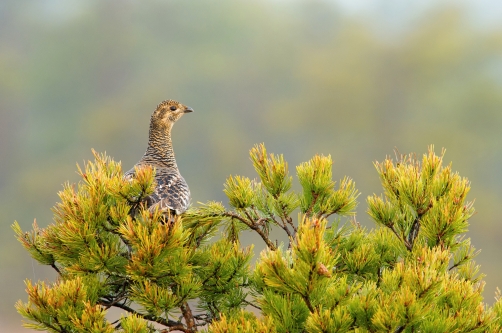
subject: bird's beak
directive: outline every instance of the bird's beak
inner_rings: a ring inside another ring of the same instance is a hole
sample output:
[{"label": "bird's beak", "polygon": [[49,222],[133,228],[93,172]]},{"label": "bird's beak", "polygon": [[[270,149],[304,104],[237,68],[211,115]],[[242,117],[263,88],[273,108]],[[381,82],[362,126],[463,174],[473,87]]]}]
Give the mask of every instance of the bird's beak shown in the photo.
[{"label": "bird's beak", "polygon": [[189,113],[195,111],[190,107],[186,107],[186,110],[185,108],[184,113]]}]

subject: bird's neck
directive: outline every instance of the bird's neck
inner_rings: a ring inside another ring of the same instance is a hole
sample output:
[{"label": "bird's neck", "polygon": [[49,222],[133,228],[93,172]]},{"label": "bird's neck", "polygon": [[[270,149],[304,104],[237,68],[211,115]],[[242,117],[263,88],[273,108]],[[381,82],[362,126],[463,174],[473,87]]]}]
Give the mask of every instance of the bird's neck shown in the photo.
[{"label": "bird's neck", "polygon": [[172,168],[177,168],[175,157],[172,145],[171,134],[171,127],[166,128],[164,127],[161,128],[150,126],[148,146],[144,159],[151,159],[153,163]]}]

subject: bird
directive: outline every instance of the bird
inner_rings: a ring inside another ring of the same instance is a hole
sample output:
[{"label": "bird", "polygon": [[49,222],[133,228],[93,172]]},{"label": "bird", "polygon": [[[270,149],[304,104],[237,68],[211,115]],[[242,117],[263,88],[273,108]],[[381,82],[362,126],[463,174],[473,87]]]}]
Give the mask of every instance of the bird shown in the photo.
[{"label": "bird", "polygon": [[150,212],[155,212],[157,209],[170,215],[179,215],[186,211],[190,204],[190,191],[187,183],[180,173],[176,162],[172,144],[171,131],[174,123],[187,113],[193,112],[193,109],[178,102],[170,99],[161,102],[153,113],[150,121],[148,145],[146,151],[140,160],[128,171],[124,175],[125,179],[131,181],[135,176],[136,169],[146,166],[152,166],[155,170],[155,178],[156,186],[154,192],[146,198],[147,207]]}]

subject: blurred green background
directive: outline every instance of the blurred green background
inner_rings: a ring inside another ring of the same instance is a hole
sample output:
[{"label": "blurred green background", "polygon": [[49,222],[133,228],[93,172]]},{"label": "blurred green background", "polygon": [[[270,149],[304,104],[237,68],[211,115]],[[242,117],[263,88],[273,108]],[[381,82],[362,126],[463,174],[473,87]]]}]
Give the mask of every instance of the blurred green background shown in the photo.
[{"label": "blurred green background", "polygon": [[65,181],[78,182],[75,164],[92,158],[91,148],[108,153],[128,170],[142,155],[146,147],[150,113],[161,100],[173,98],[195,109],[176,124],[173,135],[178,164],[191,189],[193,202],[225,199],[221,187],[230,173],[255,177],[247,152],[256,143],[265,142],[269,151],[284,154],[293,173],[296,165],[318,153],[333,155],[335,179],[352,176],[361,192],[358,221],[373,228],[366,214],[366,196],[382,192],[372,162],[393,155],[393,151],[425,153],[429,144],[435,144],[437,154],[446,147],[446,163],[453,161],[453,168],[472,181],[471,199],[476,199],[477,214],[471,220],[469,236],[482,252],[477,261],[487,275],[486,302],[492,303],[496,286],[502,287],[501,238],[502,169],[502,6],[496,1],[353,1],[136,1],[4,0],[0,2],[0,203],[3,230],[0,234],[0,332],[18,332],[21,320],[12,306],[17,299],[26,300],[23,279],[55,280],[52,271],[33,262],[15,239],[10,226],[17,219],[25,230],[30,228],[34,218],[43,227],[52,222],[51,207],[58,201],[57,193]]}]

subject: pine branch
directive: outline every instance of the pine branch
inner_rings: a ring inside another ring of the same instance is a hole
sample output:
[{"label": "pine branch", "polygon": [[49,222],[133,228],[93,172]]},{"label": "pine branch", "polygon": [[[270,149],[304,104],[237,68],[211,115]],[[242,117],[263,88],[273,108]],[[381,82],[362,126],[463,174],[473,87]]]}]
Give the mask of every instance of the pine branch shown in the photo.
[{"label": "pine branch", "polygon": [[[272,220],[272,222],[276,225],[280,227],[291,237],[291,234],[289,229],[285,224],[284,220],[281,216],[282,225],[275,217],[276,216],[272,214],[274,213],[269,213],[269,217],[267,218],[261,218],[255,222],[257,223],[255,224],[259,224],[268,219]],[[294,225],[292,225],[295,231],[296,231],[296,229]],[[292,224],[292,220],[289,218],[291,221]]]},{"label": "pine branch", "polygon": [[[305,302],[311,313],[314,313],[315,310],[311,302],[307,291],[304,296],[302,293],[301,295]],[[308,282],[309,284],[311,283],[314,272],[315,266],[311,266],[310,269],[308,278]]]},{"label": "pine branch", "polygon": [[285,220],[282,216],[281,218],[280,216],[282,223],[279,223],[278,221],[274,219],[274,222],[285,231],[288,236],[289,240],[289,249],[291,246],[292,241],[294,237],[294,236],[291,232],[286,224]]},{"label": "pine branch", "polygon": [[62,274],[58,267],[57,267],[55,263],[52,263],[51,266],[54,270],[56,270],[57,273],[61,276]]},{"label": "pine branch", "polygon": [[218,265],[215,269],[212,274],[207,277],[206,278],[201,284],[204,285],[206,285],[208,281],[212,278],[215,278],[220,270],[221,269],[221,265],[219,262]]},{"label": "pine branch", "polygon": [[303,295],[302,293],[301,295],[302,297],[305,302],[305,303],[309,309],[310,312],[313,313],[315,312],[315,310],[310,301],[310,299],[307,294]]},{"label": "pine branch", "polygon": [[58,318],[53,318],[56,323],[59,327],[60,328],[55,327],[55,326],[45,322],[44,321],[43,325],[57,332],[64,333],[68,333],[70,332],[63,328],[62,328],[57,319]]},{"label": "pine branch", "polygon": [[297,233],[298,230],[297,229],[293,222],[292,218],[289,216],[288,215],[285,219],[288,224],[292,227],[294,231],[294,235],[293,236]]},{"label": "pine branch", "polygon": [[312,211],[316,203],[319,196],[317,192],[316,194],[313,190],[312,193],[313,198],[311,203],[308,209],[305,213],[308,216],[312,216]]},{"label": "pine branch", "polygon": [[420,228],[420,219],[421,215],[420,215],[416,217],[414,221],[411,229],[406,240],[405,239],[405,244],[408,250],[412,251],[415,239],[418,237],[418,233]]},{"label": "pine branch", "polygon": [[[299,292],[295,286],[290,284],[285,280],[281,278],[281,282],[291,290],[300,295],[300,296],[304,301],[310,312],[314,314],[315,310],[311,303],[310,298],[309,298],[307,293],[303,294],[304,293]],[[281,273],[279,272],[277,266],[273,265],[271,266],[274,272],[277,277],[281,277]],[[309,277],[308,281],[312,280],[311,279],[311,276],[313,272],[311,267],[311,271],[309,273]]]},{"label": "pine branch", "polygon": [[190,333],[191,331],[187,329],[182,325],[184,324],[178,324],[180,325],[170,327],[170,328],[159,331],[161,333],[166,333],[176,331],[181,331],[186,333]]},{"label": "pine branch", "polygon": [[262,309],[261,307],[251,302],[244,299],[243,302],[244,303],[252,307],[256,308],[256,309],[261,311]]},{"label": "pine branch", "polygon": [[[111,306],[119,308],[124,310],[130,313],[138,316],[146,320],[152,321],[168,327],[178,329],[187,332],[192,332],[190,331],[186,331],[182,323],[156,316],[143,314],[135,310],[124,304],[104,301],[103,299],[97,303],[106,307],[111,307]],[[168,330],[171,331],[173,330]]]},{"label": "pine branch", "polygon": [[197,323],[196,326],[205,326],[211,323],[213,320],[212,316],[211,316],[207,314],[199,314],[193,316],[195,320],[200,321],[202,321],[202,323]]},{"label": "pine branch", "polygon": [[124,301],[123,303],[124,305],[127,301],[127,292],[124,286],[124,289],[115,297],[108,297],[104,296],[109,300],[109,304],[105,307],[108,308],[109,308],[113,306],[123,300]]},{"label": "pine branch", "polygon": [[419,234],[421,218],[432,206],[430,206],[426,208],[428,209],[422,210],[419,214],[418,212],[417,216],[414,221],[411,229],[406,240],[405,239],[405,244],[408,250],[412,251],[414,243]]},{"label": "pine branch", "polygon": [[261,237],[267,245],[269,249],[274,250],[278,249],[277,248],[270,240],[254,221],[249,221],[236,214],[232,212],[228,212],[223,213],[223,216],[234,218],[238,220],[246,225],[251,229],[257,232]]},{"label": "pine branch", "polygon": [[187,332],[196,332],[197,330],[197,326],[195,322],[195,320],[190,307],[189,308],[188,302],[184,301],[180,306],[181,311],[186,323],[187,327],[186,333]]},{"label": "pine branch", "polygon": [[389,225],[388,228],[395,234],[398,239],[406,243],[406,241],[403,236],[399,235],[395,229],[393,225]]}]

